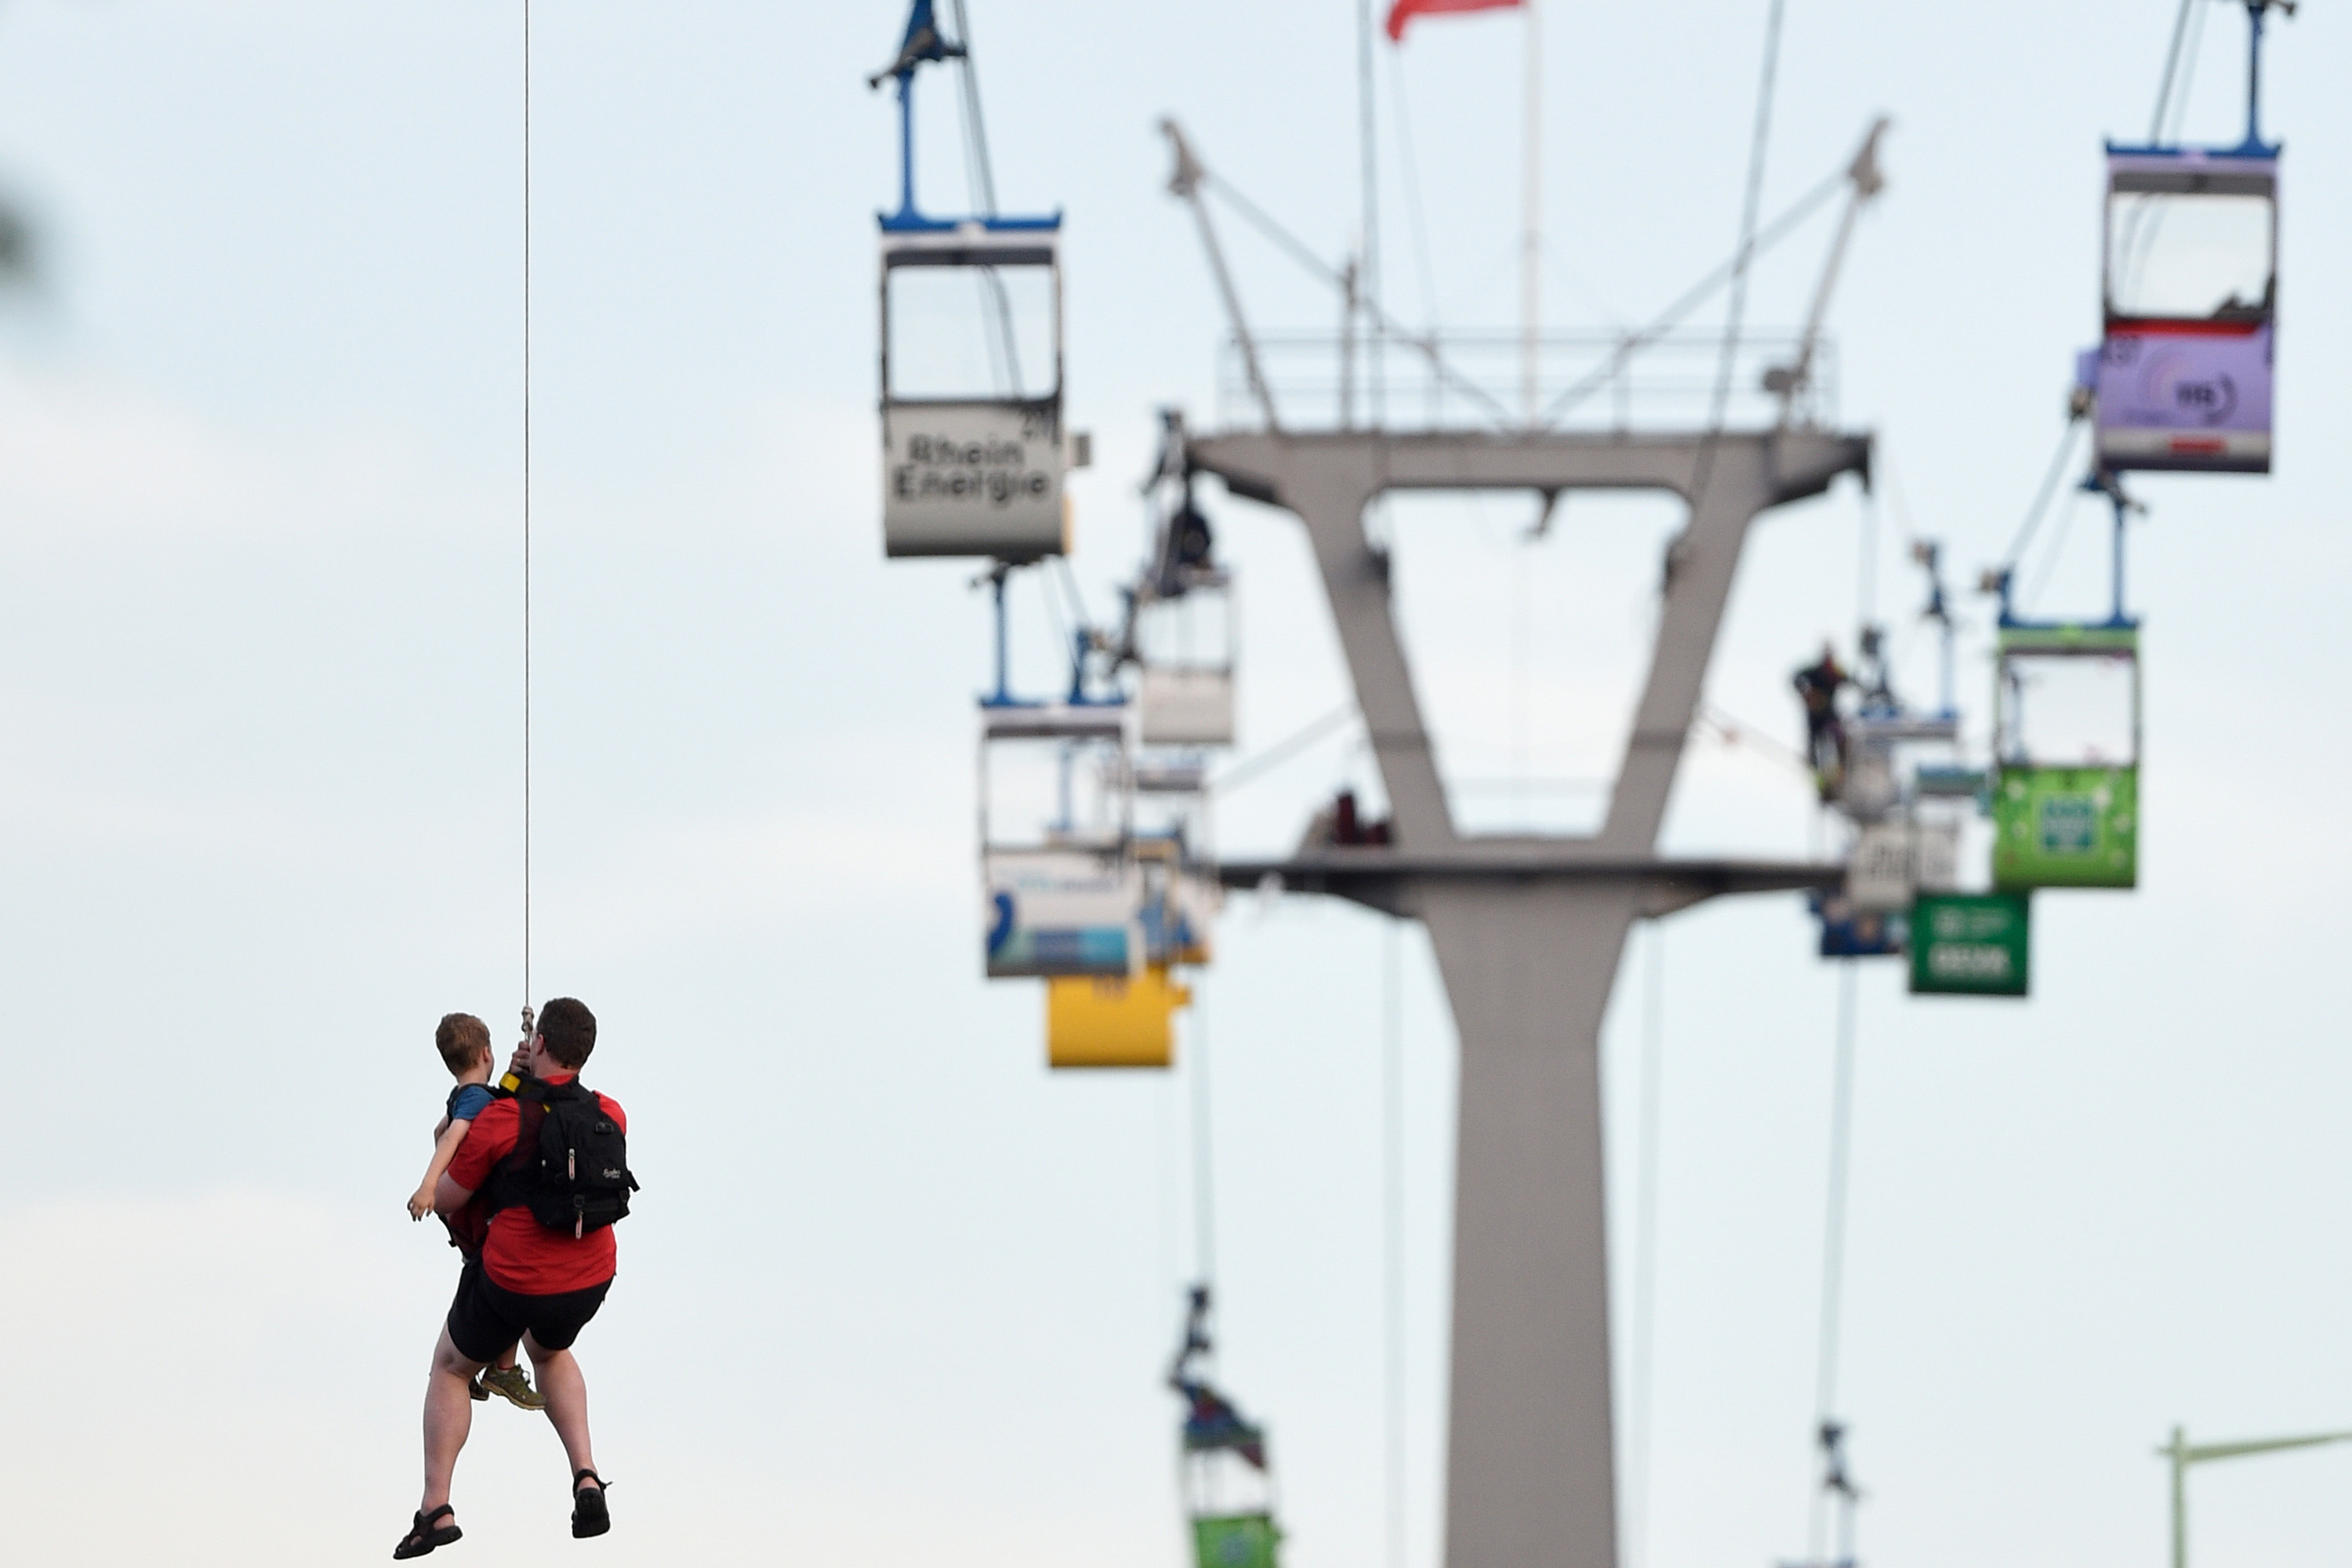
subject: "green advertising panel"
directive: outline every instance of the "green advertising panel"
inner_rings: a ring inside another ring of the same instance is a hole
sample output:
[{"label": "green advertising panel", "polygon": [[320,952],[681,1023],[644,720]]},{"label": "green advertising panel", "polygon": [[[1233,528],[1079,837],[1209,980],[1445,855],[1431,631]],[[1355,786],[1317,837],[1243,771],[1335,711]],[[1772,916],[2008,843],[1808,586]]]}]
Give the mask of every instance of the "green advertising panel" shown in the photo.
[{"label": "green advertising panel", "polygon": [[1987,895],[1923,894],[1915,904],[1910,921],[1912,967],[1910,991],[1915,994],[1970,994],[2021,997],[2028,994],[2030,975],[2030,899],[2024,893],[2002,892]]},{"label": "green advertising panel", "polygon": [[1192,1521],[1197,1568],[1277,1568],[1277,1549],[1281,1533],[1269,1515],[1261,1512],[1234,1515],[1197,1517]]},{"label": "green advertising panel", "polygon": [[2137,885],[2137,767],[2055,767],[2011,764],[2000,768],[1992,807],[1996,832],[1992,873],[1995,888],[2009,891],[2044,888],[2131,888]]}]

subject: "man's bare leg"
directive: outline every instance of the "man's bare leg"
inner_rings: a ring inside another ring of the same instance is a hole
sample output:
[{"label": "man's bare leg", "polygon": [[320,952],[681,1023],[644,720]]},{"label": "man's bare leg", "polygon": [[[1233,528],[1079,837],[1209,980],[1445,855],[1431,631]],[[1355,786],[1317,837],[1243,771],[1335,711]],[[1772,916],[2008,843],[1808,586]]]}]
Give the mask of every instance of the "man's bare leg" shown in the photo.
[{"label": "man's bare leg", "polygon": [[571,1472],[595,1468],[590,1436],[587,1392],[583,1374],[577,1360],[570,1350],[550,1351],[539,1345],[528,1332],[522,1341],[532,1361],[538,1387],[546,1403],[546,1412],[564,1447]]},{"label": "man's bare leg", "polygon": [[470,1431],[472,1400],[469,1386],[484,1364],[467,1359],[455,1348],[445,1325],[436,1346],[424,1409],[425,1488],[419,1511],[429,1513],[449,1500],[455,1466]]}]

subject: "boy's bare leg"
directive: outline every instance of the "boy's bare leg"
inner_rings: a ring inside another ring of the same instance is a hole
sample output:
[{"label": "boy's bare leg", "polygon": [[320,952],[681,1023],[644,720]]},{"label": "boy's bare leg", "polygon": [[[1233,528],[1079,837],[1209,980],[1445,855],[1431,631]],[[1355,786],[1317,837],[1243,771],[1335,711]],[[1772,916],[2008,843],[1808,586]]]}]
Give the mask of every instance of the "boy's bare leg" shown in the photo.
[{"label": "boy's bare leg", "polygon": [[453,1345],[445,1324],[436,1347],[424,1408],[425,1487],[419,1510],[427,1513],[448,1502],[455,1466],[470,1431],[472,1398],[468,1387],[484,1364],[464,1357]]},{"label": "boy's bare leg", "polygon": [[590,1436],[586,1384],[576,1357],[569,1350],[551,1351],[542,1348],[527,1332],[523,1340],[533,1363],[538,1389],[546,1402],[546,1412],[564,1447],[571,1472],[595,1468]]}]

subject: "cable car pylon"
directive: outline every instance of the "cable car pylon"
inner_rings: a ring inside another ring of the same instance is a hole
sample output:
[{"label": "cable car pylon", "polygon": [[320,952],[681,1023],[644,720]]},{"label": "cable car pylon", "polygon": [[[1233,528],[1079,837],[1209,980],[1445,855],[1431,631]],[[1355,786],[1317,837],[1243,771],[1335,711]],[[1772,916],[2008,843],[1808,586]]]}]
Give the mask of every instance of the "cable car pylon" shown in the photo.
[{"label": "cable car pylon", "polygon": [[[1872,437],[1822,427],[1809,399],[1791,396],[1764,427],[1557,429],[1549,413],[1531,426],[1457,371],[1436,341],[1381,318],[1391,342],[1419,355],[1435,385],[1480,415],[1477,426],[1310,429],[1288,408],[1277,426],[1262,363],[1250,378],[1265,425],[1186,437],[1187,469],[1219,479],[1229,493],[1285,510],[1305,529],[1391,812],[1388,834],[1329,835],[1280,858],[1220,861],[1223,885],[1340,896],[1428,926],[1460,1050],[1444,1558],[1454,1568],[1530,1562],[1559,1568],[1618,1568],[1618,1531],[1597,1037],[1633,921],[1663,915],[1725,893],[1838,888],[1846,868],[1832,862],[1661,858],[1655,842],[1750,525],[1772,509],[1822,493],[1842,475],[1868,476]],[[1556,495],[1583,489],[1651,489],[1677,495],[1691,508],[1664,578],[1654,645],[1603,826],[1588,836],[1471,836],[1458,827],[1438,769],[1392,607],[1387,557],[1367,529],[1368,513],[1390,491],[1416,489]],[[1178,193],[1195,205],[1211,191],[1328,279],[1344,280],[1202,167],[1196,153],[1180,142]],[[1223,278],[1220,292],[1250,355],[1237,293]],[[1843,170],[1809,201],[1816,205],[1852,182]],[[1761,230],[1748,254],[1788,230],[1779,222]]]}]

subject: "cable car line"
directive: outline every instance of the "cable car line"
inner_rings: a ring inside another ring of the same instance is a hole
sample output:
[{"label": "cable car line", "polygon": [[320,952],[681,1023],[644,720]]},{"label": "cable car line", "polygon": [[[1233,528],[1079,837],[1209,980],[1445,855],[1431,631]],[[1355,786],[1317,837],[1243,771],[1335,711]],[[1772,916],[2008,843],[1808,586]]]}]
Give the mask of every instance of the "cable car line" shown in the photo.
[{"label": "cable car line", "polygon": [[2045,553],[2041,570],[2026,593],[2019,600],[2020,609],[2029,609],[2041,601],[2041,597],[2063,556],[2063,548],[2076,508],[2074,501],[2079,499],[2079,487],[2072,500],[2060,510],[2058,527]]},{"label": "cable car line", "polygon": [[[2193,11],[2202,20],[2198,0],[2181,0],[2175,21],[2155,108],[2151,117],[2148,139],[2153,143],[2164,136],[2167,113],[2171,102],[2176,78],[2184,57],[2183,50]],[[2181,95],[2184,103],[2187,96],[2185,87]]]},{"label": "cable car line", "polygon": [[1302,752],[1356,717],[1357,708],[1352,700],[1344,702],[1276,743],[1231,766],[1210,783],[1211,793],[1222,795],[1236,790]]},{"label": "cable car line", "polygon": [[[1549,429],[1581,402],[1619,375],[1633,354],[1658,340],[1727,284],[1741,263],[1737,252],[1670,304],[1646,326],[1628,335],[1608,360],[1559,394],[1546,410],[1539,427]],[[1832,196],[1851,184],[1851,169],[1843,166],[1802,195],[1773,221],[1759,231],[1748,249],[1750,260],[1762,256],[1798,227]]]},{"label": "cable car line", "polygon": [[1440,314],[1429,250],[1423,201],[1414,142],[1412,133],[1403,69],[1399,66],[1391,69],[1390,77],[1398,133],[1399,152],[1405,167],[1406,177],[1404,183],[1413,238],[1416,268],[1422,293],[1426,331],[1433,337],[1437,332]]},{"label": "cable car line", "polygon": [[1725,330],[1706,428],[1709,438],[1699,448],[1691,500],[1691,513],[1695,520],[1708,488],[1718,437],[1726,417],[1738,339],[1744,321],[1748,272],[1753,260],[1776,82],[1785,0],[1769,0],[1755,118],[1752,125],[1738,245],[1735,249]]},{"label": "cable car line", "polygon": [[973,178],[979,210],[985,216],[995,216],[997,208],[992,173],[971,49],[972,37],[963,0],[951,0],[961,45],[960,96],[967,133],[966,153],[968,178]]},{"label": "cable car line", "polygon": [[[1201,193],[1213,189],[1244,219],[1307,271],[1347,299],[1351,288],[1345,269],[1332,268],[1220,176],[1213,176],[1197,156],[1184,132],[1172,118],[1163,118],[1159,124],[1171,142],[1177,163],[1167,188],[1192,205],[1212,269],[1249,373],[1253,391],[1266,415],[1269,429],[1280,429],[1272,396],[1257,361],[1255,339],[1248,328]],[[1441,351],[1433,332],[1414,332],[1394,319],[1379,301],[1359,301],[1378,331],[1421,354],[1435,380],[1483,407],[1498,430],[1519,431],[1526,426],[1484,388],[1457,370]]]},{"label": "cable car line", "polygon": [[2071,418],[2064,428],[2051,464],[2018,532],[1995,571],[2003,574],[2013,571],[2019,563],[2043,520],[2047,509],[2068,466],[2081,422]]},{"label": "cable car line", "polygon": [[1817,1354],[1816,1438],[1822,1451],[1823,1475],[1815,1497],[1809,1532],[1809,1563],[1823,1564],[1826,1506],[1833,1496],[1840,1503],[1841,1540],[1836,1563],[1853,1563],[1853,1512],[1859,1495],[1845,1474],[1843,1448],[1843,1427],[1836,1419],[1836,1394],[1842,1336],[1842,1300],[1848,1216],[1857,1005],[1855,966],[1849,962],[1840,967],[1820,1332]]},{"label": "cable car line", "polygon": [[[952,0],[957,32],[956,60],[959,65],[959,100],[966,134],[964,149],[967,181],[978,213],[985,216],[996,216],[998,209],[969,25],[964,0]],[[1000,372],[1002,390],[1017,396],[1023,384],[1011,302],[1001,276],[992,268],[979,269],[981,288],[996,310],[998,333],[989,343],[992,355],[1002,355],[1002,363],[992,367]]]},{"label": "cable car line", "polygon": [[[2177,97],[2174,89],[2175,58],[2168,57],[2165,79],[2151,121],[2150,144],[2176,143],[2190,100],[2194,77],[2200,54],[2205,9],[2200,5],[2183,18],[2189,23],[2189,41],[2185,53],[2178,53],[2179,68]],[[2130,216],[2122,247],[2126,257],[2123,271],[2136,282],[2143,276],[2147,258],[2163,226],[2164,214],[2159,210],[2151,216],[2137,207]],[[2181,37],[2176,28],[2174,50],[2181,50]],[[2184,0],[2184,13],[2194,1]]]}]

